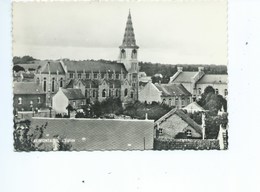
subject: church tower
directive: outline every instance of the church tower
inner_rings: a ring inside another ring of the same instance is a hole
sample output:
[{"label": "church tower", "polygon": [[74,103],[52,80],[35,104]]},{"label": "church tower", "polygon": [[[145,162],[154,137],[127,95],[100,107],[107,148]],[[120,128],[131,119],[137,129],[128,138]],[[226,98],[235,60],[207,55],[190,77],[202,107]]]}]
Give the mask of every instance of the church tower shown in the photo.
[{"label": "church tower", "polygon": [[129,14],[127,20],[124,36],[122,44],[119,47],[120,50],[118,62],[124,64],[126,69],[128,72],[128,78],[133,90],[134,95],[132,99],[137,100],[138,98],[138,76],[139,68],[137,56],[138,56],[138,48],[139,48],[136,44],[135,36],[132,21],[130,10],[129,9]]}]

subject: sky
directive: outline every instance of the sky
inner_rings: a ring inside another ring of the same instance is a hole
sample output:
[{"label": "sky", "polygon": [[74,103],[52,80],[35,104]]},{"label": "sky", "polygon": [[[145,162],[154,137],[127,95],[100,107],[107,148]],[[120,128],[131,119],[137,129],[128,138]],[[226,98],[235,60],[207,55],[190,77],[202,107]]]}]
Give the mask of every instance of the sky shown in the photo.
[{"label": "sky", "polygon": [[117,60],[119,55],[119,47],[122,42],[129,9],[131,10],[133,25],[137,44],[140,48],[138,57],[139,61],[143,61],[155,63],[176,64],[227,64],[227,4],[225,0],[210,0],[206,1],[194,0],[193,1],[155,2],[41,2],[13,3],[13,56],[20,56],[29,55],[39,59],[55,59],[66,58],[78,60],[91,59],[100,59]]}]

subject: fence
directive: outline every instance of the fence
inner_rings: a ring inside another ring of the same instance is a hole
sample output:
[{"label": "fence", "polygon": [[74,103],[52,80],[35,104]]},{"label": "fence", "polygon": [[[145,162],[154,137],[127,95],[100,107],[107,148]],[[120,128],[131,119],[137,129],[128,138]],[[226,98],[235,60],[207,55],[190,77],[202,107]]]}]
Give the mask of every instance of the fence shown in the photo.
[{"label": "fence", "polygon": [[154,150],[211,150],[215,149],[216,150],[220,150],[219,140],[215,139],[204,139],[206,140],[198,139],[171,139],[159,138],[155,138],[154,141]]}]

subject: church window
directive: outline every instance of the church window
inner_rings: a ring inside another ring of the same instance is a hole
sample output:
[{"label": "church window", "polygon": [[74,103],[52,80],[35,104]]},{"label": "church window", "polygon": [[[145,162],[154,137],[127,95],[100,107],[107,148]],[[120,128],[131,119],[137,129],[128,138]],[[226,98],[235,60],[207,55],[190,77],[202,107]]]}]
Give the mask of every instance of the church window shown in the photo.
[{"label": "church window", "polygon": [[112,97],[112,91],[113,90],[109,89],[109,97]]},{"label": "church window", "polygon": [[106,90],[104,88],[102,92],[102,97],[106,97]]},{"label": "church window", "polygon": [[119,75],[120,74],[116,73],[115,78],[118,79],[119,79]]},{"label": "church window", "polygon": [[120,96],[119,95],[119,90],[117,88],[116,93],[116,97]]},{"label": "church window", "polygon": [[56,91],[55,90],[55,78],[52,78],[52,92]]},{"label": "church window", "polygon": [[179,99],[177,98],[175,98],[175,106],[177,107],[179,104]]},{"label": "church window", "polygon": [[216,96],[217,95],[219,94],[219,90],[217,88],[215,91]]},{"label": "church window", "polygon": [[86,79],[89,79],[90,78],[90,74],[88,73],[86,73]]},{"label": "church window", "polygon": [[134,59],[138,58],[137,57],[137,52],[135,48],[132,52],[131,58]]},{"label": "church window", "polygon": [[134,93],[132,91],[131,93],[131,98],[135,97],[134,96]]},{"label": "church window", "polygon": [[82,78],[82,74],[80,73],[78,73],[78,78],[81,79]]},{"label": "church window", "polygon": [[44,78],[43,87],[44,92],[46,92],[47,88],[46,86],[47,82],[46,83],[46,78]]},{"label": "church window", "polygon": [[112,73],[109,73],[108,75],[109,79],[112,79]]},{"label": "church window", "polygon": [[169,99],[168,105],[171,106],[171,99]]},{"label": "church window", "polygon": [[60,87],[63,87],[63,78],[61,78],[60,81]]},{"label": "church window", "polygon": [[97,79],[98,78],[98,74],[96,73],[94,73],[94,79]]},{"label": "church window", "polygon": [[125,89],[124,94],[125,98],[126,97],[128,93],[128,89]]},{"label": "church window", "polygon": [[226,88],[224,91],[224,96],[227,96],[228,94],[228,92]]},{"label": "church window", "polygon": [[122,49],[121,52],[121,58],[124,59],[126,58],[126,54],[124,49]]},{"label": "church window", "polygon": [[42,103],[41,102],[41,98],[39,96],[37,99],[38,104]]},{"label": "church window", "polygon": [[74,74],[73,73],[69,73],[69,78],[73,79],[72,78],[74,77]]},{"label": "church window", "polygon": [[21,106],[22,102],[22,98],[20,96],[18,99],[18,104],[20,104]]}]

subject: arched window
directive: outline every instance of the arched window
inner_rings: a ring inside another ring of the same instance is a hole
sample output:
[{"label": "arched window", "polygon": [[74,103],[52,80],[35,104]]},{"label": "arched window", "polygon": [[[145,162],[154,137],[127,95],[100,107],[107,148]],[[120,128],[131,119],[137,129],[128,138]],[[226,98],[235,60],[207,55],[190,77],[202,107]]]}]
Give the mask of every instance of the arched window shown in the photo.
[{"label": "arched window", "polygon": [[215,91],[216,96],[217,95],[219,94],[219,90],[217,88]]},{"label": "arched window", "polygon": [[133,49],[131,56],[132,59],[136,59],[137,57],[137,53],[136,49]]},{"label": "arched window", "polygon": [[106,97],[106,90],[104,88],[102,92],[102,97]]},{"label": "arched window", "polygon": [[60,87],[63,87],[63,78],[61,78],[60,81]]},{"label": "arched window", "polygon": [[96,96],[96,90],[93,90],[92,95],[94,99]]},{"label": "arched window", "polygon": [[125,98],[128,94],[128,89],[125,89],[124,92],[124,93]]},{"label": "arched window", "polygon": [[44,78],[43,85],[43,89],[45,93],[47,89],[46,84],[47,86],[46,78]]},{"label": "arched window", "polygon": [[132,91],[131,93],[131,98],[135,97],[134,96],[134,93]]},{"label": "arched window", "polygon": [[18,99],[18,104],[22,104],[22,98],[20,96]]},{"label": "arched window", "polygon": [[52,92],[56,91],[55,90],[55,78],[52,78]]},{"label": "arched window", "polygon": [[40,82],[40,80],[38,76],[36,82],[38,85]]},{"label": "arched window", "polygon": [[116,89],[116,97],[120,96],[119,95],[119,91],[120,90]]},{"label": "arched window", "polygon": [[121,52],[121,58],[124,59],[126,58],[126,54],[124,49],[122,49]]},{"label": "arched window", "polygon": [[179,99],[177,98],[175,98],[175,105],[176,107],[179,106]]},{"label": "arched window", "polygon": [[112,97],[112,91],[113,90],[109,89],[109,97]]},{"label": "arched window", "polygon": [[41,98],[39,96],[37,99],[38,104],[42,103],[41,102]]},{"label": "arched window", "polygon": [[171,106],[171,101],[173,100],[169,99],[168,105]]}]

